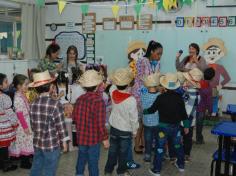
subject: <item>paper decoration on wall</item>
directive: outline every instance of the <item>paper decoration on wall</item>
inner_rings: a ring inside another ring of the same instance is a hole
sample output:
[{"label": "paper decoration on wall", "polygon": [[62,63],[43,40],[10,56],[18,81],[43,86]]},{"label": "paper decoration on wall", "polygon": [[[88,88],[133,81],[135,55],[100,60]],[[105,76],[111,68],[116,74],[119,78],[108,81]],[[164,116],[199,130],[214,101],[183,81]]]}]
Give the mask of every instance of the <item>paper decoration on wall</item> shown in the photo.
[{"label": "paper decoration on wall", "polygon": [[103,18],[103,30],[116,30],[117,26],[116,22],[116,18]]},{"label": "paper decoration on wall", "polygon": [[137,29],[140,30],[152,30],[152,24],[153,18],[152,14],[144,14],[140,15],[137,19]]},{"label": "paper decoration on wall", "polygon": [[201,17],[201,27],[209,27],[210,25],[210,17]]},{"label": "paper decoration on wall", "polygon": [[42,7],[45,5],[45,0],[36,0],[35,2],[37,6]]},{"label": "paper decoration on wall", "polygon": [[152,9],[155,9],[157,4],[156,5],[155,0],[148,0],[148,7]]},{"label": "paper decoration on wall", "polygon": [[73,22],[66,22],[65,25],[66,30],[69,31],[75,31],[75,23]]},{"label": "paper decoration on wall", "polygon": [[210,17],[210,27],[218,27],[218,17],[216,16],[212,16],[214,17]]},{"label": "paper decoration on wall", "polygon": [[157,7],[158,11],[159,10],[163,8],[163,0],[158,1],[160,2],[156,1]]},{"label": "paper decoration on wall", "polygon": [[236,26],[236,16],[229,16],[228,19],[228,26],[231,27],[232,27]]},{"label": "paper decoration on wall", "polygon": [[67,2],[65,1],[67,0],[58,0],[58,9],[60,14],[62,14],[63,11],[65,7]]},{"label": "paper decoration on wall", "polygon": [[141,12],[142,4],[140,3],[136,3],[138,4],[135,4],[134,8],[137,16],[139,16]]},{"label": "paper decoration on wall", "polygon": [[66,58],[66,53],[69,46],[72,45],[76,46],[78,50],[78,58],[81,60],[85,59],[85,42],[86,40],[84,35],[78,32],[60,32],[55,38],[55,43],[59,44],[61,48],[60,51],[60,58]]},{"label": "paper decoration on wall", "polygon": [[227,17],[219,17],[219,27],[227,27]]},{"label": "paper decoration on wall", "polygon": [[129,43],[128,46],[127,52],[129,61],[129,66],[131,69],[134,75],[135,77],[137,73],[136,65],[137,61],[143,57],[146,52],[146,47],[147,47],[145,42],[141,41],[133,41]]},{"label": "paper decoration on wall", "polygon": [[87,34],[86,37],[86,58],[88,63],[95,63],[95,34]]},{"label": "paper decoration on wall", "polygon": [[134,28],[134,16],[121,16],[119,17],[120,25],[120,30],[133,30]]},{"label": "paper decoration on wall", "polygon": [[184,21],[184,17],[177,17],[175,23],[176,23],[176,27],[184,27],[185,22]]},{"label": "paper decoration on wall", "polygon": [[82,30],[84,34],[90,34],[95,33],[96,29],[96,13],[86,13],[88,14],[83,14],[82,17]]},{"label": "paper decoration on wall", "polygon": [[201,17],[196,17],[195,20],[195,27],[201,27]]},{"label": "paper decoration on wall", "polygon": [[194,27],[194,19],[196,18],[192,17],[185,17],[184,19],[185,23],[185,27]]},{"label": "paper decoration on wall", "polygon": [[[227,50],[225,46],[224,41],[218,38],[210,38],[207,43],[204,44],[203,47],[202,47],[205,54],[204,57],[210,67],[214,68],[216,75],[212,81],[211,84],[212,88],[218,91],[228,83],[229,83],[231,79],[228,73],[226,68],[224,66],[217,63],[220,60],[225,56],[227,55]],[[213,114],[211,115],[215,116],[218,111],[218,104],[219,96],[217,93],[213,98]]]},{"label": "paper decoration on wall", "polygon": [[117,5],[113,5],[112,8],[112,12],[114,17],[117,18],[119,11],[120,7]]},{"label": "paper decoration on wall", "polygon": [[82,4],[81,7],[82,14],[86,15],[87,14],[89,9],[89,5],[87,4]]}]

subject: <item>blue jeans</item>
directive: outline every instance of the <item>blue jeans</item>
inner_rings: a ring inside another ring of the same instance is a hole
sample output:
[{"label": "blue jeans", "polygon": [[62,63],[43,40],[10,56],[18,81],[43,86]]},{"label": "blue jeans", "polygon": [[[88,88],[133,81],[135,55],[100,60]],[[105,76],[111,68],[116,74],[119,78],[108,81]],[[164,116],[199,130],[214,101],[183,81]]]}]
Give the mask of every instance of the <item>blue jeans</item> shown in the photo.
[{"label": "blue jeans", "polygon": [[35,149],[35,150],[32,167],[31,169],[30,176],[39,176],[43,175],[48,176],[56,176],[56,174],[58,163],[60,156],[60,150],[59,148],[52,151],[44,151],[40,149]]},{"label": "blue jeans", "polygon": [[145,147],[145,159],[151,159],[151,155],[152,149],[153,141],[154,139],[157,143],[157,135],[158,127],[156,126],[152,127],[144,126],[144,131]]},{"label": "blue jeans", "polygon": [[127,162],[133,163],[134,162],[133,157],[133,149],[132,145],[133,147],[132,142],[132,138],[130,141],[128,152],[127,158]]},{"label": "blue jeans", "polygon": [[97,144],[92,146],[87,146],[79,145],[78,156],[76,168],[76,176],[83,176],[84,174],[85,167],[88,161],[88,164],[89,176],[99,176],[99,172],[98,165],[100,153],[100,144]]},{"label": "blue jeans", "polygon": [[175,125],[169,124],[165,126],[159,126],[158,128],[158,132],[157,139],[158,137],[157,144],[157,148],[155,153],[155,157],[153,163],[153,169],[155,172],[159,172],[161,171],[162,163],[164,152],[165,146],[168,140],[168,138],[171,139],[171,144],[173,145],[173,149],[174,149],[178,160],[177,161],[178,167],[184,169],[184,153],[183,146],[181,142],[182,137],[179,125]]},{"label": "blue jeans", "polygon": [[118,174],[123,174],[126,172],[127,168],[127,158],[131,141],[131,134],[132,133],[128,132],[121,131],[112,127],[111,126],[110,135],[110,146],[108,155],[108,159],[105,168],[105,173],[112,173],[118,161],[117,175]]}]

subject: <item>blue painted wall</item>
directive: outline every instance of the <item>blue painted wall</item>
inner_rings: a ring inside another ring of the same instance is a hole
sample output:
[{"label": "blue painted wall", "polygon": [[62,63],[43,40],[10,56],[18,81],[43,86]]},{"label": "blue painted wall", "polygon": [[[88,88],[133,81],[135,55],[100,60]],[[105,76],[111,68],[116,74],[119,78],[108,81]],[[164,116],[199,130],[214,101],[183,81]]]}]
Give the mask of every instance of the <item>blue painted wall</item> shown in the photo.
[{"label": "blue painted wall", "polygon": [[180,49],[184,50],[183,56],[188,55],[188,45],[193,42],[198,43],[201,47],[209,38],[216,37],[221,38],[225,43],[226,47],[228,50],[228,55],[219,62],[227,68],[232,79],[232,83],[236,83],[236,27],[234,28],[195,28],[189,29],[185,28],[165,29],[160,29],[153,31],[136,31],[138,30],[130,31],[96,31],[96,56],[102,56],[104,60],[104,63],[108,64],[109,71],[110,70],[121,67],[125,67],[128,63],[127,54],[126,50],[129,42],[135,40],[142,40],[147,43],[151,40],[155,40],[161,43],[164,48],[164,52],[161,61],[161,72],[175,72],[175,58],[176,52]]}]

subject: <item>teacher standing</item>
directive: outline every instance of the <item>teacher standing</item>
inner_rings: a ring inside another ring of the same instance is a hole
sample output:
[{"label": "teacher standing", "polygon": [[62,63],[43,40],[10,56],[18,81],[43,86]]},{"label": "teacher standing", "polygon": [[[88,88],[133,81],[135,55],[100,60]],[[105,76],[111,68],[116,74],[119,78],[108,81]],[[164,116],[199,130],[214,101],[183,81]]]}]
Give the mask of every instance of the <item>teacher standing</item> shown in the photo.
[{"label": "teacher standing", "polygon": [[200,47],[195,43],[191,43],[189,46],[189,55],[185,57],[181,62],[180,60],[180,56],[181,58],[182,53],[177,53],[176,58],[176,67],[177,71],[183,72],[187,72],[193,69],[193,68],[197,68],[203,71],[208,67],[205,59],[201,56],[200,55]]},{"label": "teacher standing", "polygon": [[132,93],[134,96],[136,98],[139,112],[140,124],[135,140],[135,145],[134,149],[136,153],[142,153],[143,137],[142,132],[143,134],[143,127],[141,123],[142,115],[142,110],[141,106],[140,97],[143,86],[143,82],[142,80],[144,77],[157,72],[160,72],[160,62],[163,52],[163,46],[159,43],[154,41],[150,41],[145,55],[140,59],[138,60],[136,65],[137,69],[137,74],[135,78],[135,84],[132,89]]}]

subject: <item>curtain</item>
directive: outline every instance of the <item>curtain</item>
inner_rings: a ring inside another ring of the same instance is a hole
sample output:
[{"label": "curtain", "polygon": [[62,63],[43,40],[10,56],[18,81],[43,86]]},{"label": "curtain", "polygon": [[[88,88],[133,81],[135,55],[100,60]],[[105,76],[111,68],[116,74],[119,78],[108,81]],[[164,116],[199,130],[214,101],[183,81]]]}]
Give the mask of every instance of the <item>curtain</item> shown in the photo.
[{"label": "curtain", "polygon": [[22,23],[22,36],[21,47],[25,55],[25,59],[39,59],[44,57],[45,53],[45,40],[44,42],[45,36],[45,7],[40,8],[34,5],[30,4],[23,4],[22,7],[22,15],[21,19]]}]

